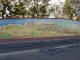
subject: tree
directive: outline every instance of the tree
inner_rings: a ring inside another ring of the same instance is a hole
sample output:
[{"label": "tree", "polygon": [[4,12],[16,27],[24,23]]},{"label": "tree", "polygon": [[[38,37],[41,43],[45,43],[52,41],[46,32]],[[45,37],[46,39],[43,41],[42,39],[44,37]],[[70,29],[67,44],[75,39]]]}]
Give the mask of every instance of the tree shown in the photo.
[{"label": "tree", "polygon": [[24,3],[19,1],[19,3],[16,8],[17,8],[17,11],[15,10],[16,11],[18,15],[22,16],[24,18],[26,14],[26,9]]},{"label": "tree", "polygon": [[76,13],[79,11],[80,11],[80,8],[75,6],[76,4],[74,3],[79,1],[77,0],[65,0],[65,3],[63,9],[63,13],[66,17],[67,15],[67,18],[73,20],[75,16],[76,17],[78,17],[76,18],[80,20],[79,17],[80,19],[80,15]]},{"label": "tree", "polygon": [[64,5],[63,8],[63,14],[68,18],[72,20],[74,16],[75,13],[75,9],[72,7],[71,3],[72,5],[72,0],[66,0]]},{"label": "tree", "polygon": [[6,11],[9,11],[7,12],[9,13],[6,12],[6,18],[11,18],[13,15],[13,5],[11,5],[11,1],[9,0],[5,3],[7,3],[6,7],[7,5]]},{"label": "tree", "polygon": [[46,8],[48,6],[46,5],[40,5],[39,8],[39,13],[38,11],[39,15],[39,18],[45,18],[49,16],[49,15]]},{"label": "tree", "polygon": [[52,6],[49,10],[49,12],[53,17],[57,18],[61,18],[62,16],[62,12],[60,11],[62,11],[60,6],[55,4],[53,5]]},{"label": "tree", "polygon": [[1,0],[0,1],[0,19],[2,16],[2,7]]},{"label": "tree", "polygon": [[80,21],[80,0],[74,0],[73,6],[74,6],[76,12],[75,16],[78,18],[75,19]]},{"label": "tree", "polygon": [[48,16],[47,12],[48,0],[42,0],[42,4],[38,4],[39,2],[39,0],[34,0],[32,7],[29,8],[29,10],[28,14],[29,14],[31,18],[46,18],[44,17]]},{"label": "tree", "polygon": [[3,9],[2,12],[2,18],[14,18],[15,17],[16,19],[16,16],[20,16],[18,17],[22,16],[24,18],[26,14],[26,8],[24,2],[20,0],[17,2],[13,2],[16,0],[2,0]]},{"label": "tree", "polygon": [[[3,9],[2,9],[2,18],[6,18],[4,16],[6,12],[6,7],[8,7],[6,6],[5,0],[2,0]],[[7,0],[6,1],[7,1]]]},{"label": "tree", "polygon": [[13,14],[13,5],[10,3],[14,0],[2,0],[2,7],[3,5],[2,14],[2,18],[11,18]]}]

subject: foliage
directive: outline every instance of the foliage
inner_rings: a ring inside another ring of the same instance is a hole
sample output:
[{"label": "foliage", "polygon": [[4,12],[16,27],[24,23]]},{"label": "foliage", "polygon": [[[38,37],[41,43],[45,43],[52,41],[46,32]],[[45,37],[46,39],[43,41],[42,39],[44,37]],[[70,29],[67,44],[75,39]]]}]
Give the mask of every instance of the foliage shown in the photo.
[{"label": "foliage", "polygon": [[19,1],[15,3],[14,7],[15,11],[14,12],[14,16],[22,16],[24,19],[26,12],[26,10],[23,2]]},{"label": "foliage", "polygon": [[[24,8],[24,3],[19,0],[18,2],[14,2],[14,0],[2,0],[3,9],[2,12],[2,18],[14,18],[15,16],[15,19],[17,15],[20,16],[24,17],[24,16],[26,13],[25,6]],[[14,4],[11,4],[12,3]]]},{"label": "foliage", "polygon": [[[75,19],[73,18],[77,16],[77,19],[80,17],[79,14],[76,13],[80,10],[75,6],[75,2],[77,2],[77,0],[65,0],[65,3],[63,9],[63,14],[68,18],[72,20]],[[79,18],[79,20],[80,20],[80,19]]]},{"label": "foliage", "polygon": [[[52,5],[48,3],[50,1],[48,0],[17,0],[18,2],[15,1],[15,0],[0,0],[0,3],[2,1],[2,4],[3,8],[0,12],[2,12],[2,18],[49,18],[47,17],[51,16],[51,14],[56,18],[67,18],[73,20],[75,16],[76,18],[76,20],[80,20],[80,14],[78,14],[80,11],[80,7],[76,7],[78,6],[74,7],[75,1],[78,1],[76,0],[65,0],[64,5],[63,4],[61,9],[61,6],[55,4],[51,7],[48,7]],[[62,4],[61,1],[60,4]]]},{"label": "foliage", "polygon": [[[48,5],[48,1],[44,0],[42,2],[42,4],[38,4],[38,1],[35,2],[35,0],[33,6],[29,8],[29,10],[28,14],[33,18],[44,18],[50,14],[47,14],[47,9],[46,9]],[[36,4],[36,2],[37,2],[37,3]]]},{"label": "foliage", "polygon": [[[32,18],[39,18],[48,16],[46,7],[48,6],[48,0],[44,0],[41,2],[43,3],[39,5],[38,2],[40,1],[36,0],[33,2],[33,6],[29,7],[30,6],[29,3],[33,1],[32,0],[28,1],[29,0],[22,0],[24,1],[20,0],[17,2],[14,1],[16,0],[2,0],[3,9],[2,12],[2,18],[21,18],[19,17],[23,18],[21,17],[25,18],[25,16]],[[28,6],[28,10],[27,8]],[[12,4],[11,5],[11,3],[12,3]],[[26,11],[26,9],[27,9],[27,10]]]},{"label": "foliage", "polygon": [[14,36],[8,33],[4,33],[0,32],[0,39],[10,39],[14,37]]}]

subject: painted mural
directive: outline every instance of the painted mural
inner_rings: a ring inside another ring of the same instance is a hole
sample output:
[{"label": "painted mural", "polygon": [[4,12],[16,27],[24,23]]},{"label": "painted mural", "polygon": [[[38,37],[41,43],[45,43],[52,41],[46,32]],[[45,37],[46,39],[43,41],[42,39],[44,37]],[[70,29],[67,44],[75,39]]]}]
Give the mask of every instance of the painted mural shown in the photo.
[{"label": "painted mural", "polygon": [[80,22],[76,21],[67,20],[59,19],[9,19],[3,20],[4,19],[0,20],[0,39],[9,39],[24,38],[29,38],[44,37],[48,37],[63,36],[69,36],[80,35]]}]

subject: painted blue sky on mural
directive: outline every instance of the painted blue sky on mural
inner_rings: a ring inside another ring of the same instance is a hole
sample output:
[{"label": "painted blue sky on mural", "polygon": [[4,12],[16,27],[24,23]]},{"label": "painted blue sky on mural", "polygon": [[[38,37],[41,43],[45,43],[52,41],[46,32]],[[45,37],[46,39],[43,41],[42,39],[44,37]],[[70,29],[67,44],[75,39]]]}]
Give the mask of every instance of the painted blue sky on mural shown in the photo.
[{"label": "painted blue sky on mural", "polygon": [[42,22],[43,24],[43,22],[47,23],[52,22],[50,23],[61,22],[65,22],[63,23],[67,22],[66,23],[76,24],[80,24],[80,22],[76,21],[67,20],[59,19],[10,19],[12,20],[8,19],[10,20],[6,19],[7,20],[2,19],[4,20],[0,20],[0,26],[11,24],[24,24],[26,22],[31,23],[38,22]]}]

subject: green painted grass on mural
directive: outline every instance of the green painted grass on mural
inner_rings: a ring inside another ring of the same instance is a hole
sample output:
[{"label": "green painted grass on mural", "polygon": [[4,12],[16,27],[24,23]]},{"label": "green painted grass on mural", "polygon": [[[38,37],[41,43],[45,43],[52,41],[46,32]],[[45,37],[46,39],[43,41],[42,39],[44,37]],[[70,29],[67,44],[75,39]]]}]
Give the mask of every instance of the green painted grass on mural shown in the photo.
[{"label": "green painted grass on mural", "polygon": [[8,33],[6,33],[0,32],[0,39],[10,39],[14,37],[14,36]]}]

